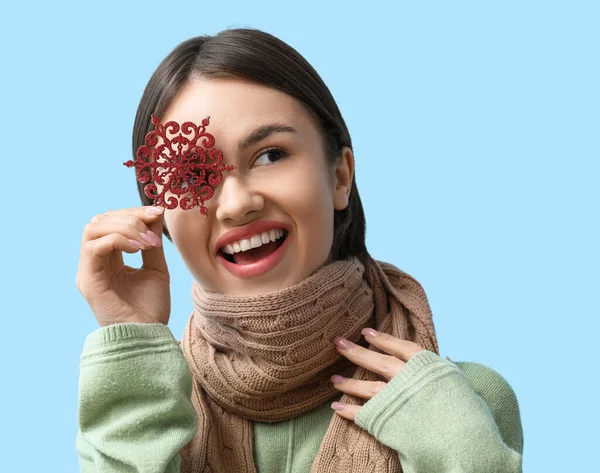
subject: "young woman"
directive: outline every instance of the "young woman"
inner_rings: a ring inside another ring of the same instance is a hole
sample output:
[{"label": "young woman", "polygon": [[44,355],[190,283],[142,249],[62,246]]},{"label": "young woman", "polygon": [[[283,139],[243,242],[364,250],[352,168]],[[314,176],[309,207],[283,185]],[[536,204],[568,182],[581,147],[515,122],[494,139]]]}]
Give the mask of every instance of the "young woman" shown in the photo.
[{"label": "young woman", "polygon": [[[209,130],[225,160],[236,168],[225,173],[206,204],[207,215],[177,207],[165,210],[144,193],[144,183],[137,182],[143,206],[99,214],[84,228],[77,284],[101,326],[86,338],[81,360],[78,449],[82,472],[210,472],[515,472],[520,471],[523,440],[517,399],[509,384],[495,371],[477,363],[455,362],[441,358],[426,294],[416,280],[391,264],[372,260],[365,246],[365,220],[354,174],[354,157],[349,133],[332,95],[313,68],[293,48],[267,33],[251,29],[230,29],[213,36],[196,37],[181,44],[159,65],[144,91],[134,123],[133,155],[153,128],[152,114],[164,124],[170,121],[199,123],[210,116]],[[174,243],[194,278],[192,293],[194,308],[179,344],[167,327],[170,314],[169,275],[161,241],[162,233]],[[122,253],[142,250],[143,268],[124,267]]]}]

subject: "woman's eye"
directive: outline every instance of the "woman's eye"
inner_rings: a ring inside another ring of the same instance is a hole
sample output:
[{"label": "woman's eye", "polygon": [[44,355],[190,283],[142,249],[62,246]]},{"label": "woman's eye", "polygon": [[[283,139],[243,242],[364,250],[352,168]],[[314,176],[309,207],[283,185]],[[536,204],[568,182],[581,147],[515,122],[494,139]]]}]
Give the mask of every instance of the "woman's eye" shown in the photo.
[{"label": "woman's eye", "polygon": [[255,165],[260,166],[273,163],[287,156],[288,154],[287,152],[281,149],[272,149],[266,151],[259,155],[255,162]]}]

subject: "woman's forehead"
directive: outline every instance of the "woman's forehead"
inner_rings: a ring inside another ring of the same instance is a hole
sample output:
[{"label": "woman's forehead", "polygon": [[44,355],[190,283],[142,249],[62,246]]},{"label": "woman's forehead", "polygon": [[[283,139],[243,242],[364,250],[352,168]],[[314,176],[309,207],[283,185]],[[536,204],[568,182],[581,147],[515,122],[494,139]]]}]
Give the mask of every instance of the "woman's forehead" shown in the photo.
[{"label": "woman's forehead", "polygon": [[310,114],[297,100],[281,91],[252,82],[239,79],[227,78],[217,79],[195,79],[187,82],[172,101],[166,112],[161,119],[162,123],[172,120],[179,122],[189,121],[200,123],[205,116],[211,116],[211,128],[214,133],[226,131],[230,134],[240,131],[247,131],[249,127],[264,123],[284,123],[299,129],[310,118]]}]

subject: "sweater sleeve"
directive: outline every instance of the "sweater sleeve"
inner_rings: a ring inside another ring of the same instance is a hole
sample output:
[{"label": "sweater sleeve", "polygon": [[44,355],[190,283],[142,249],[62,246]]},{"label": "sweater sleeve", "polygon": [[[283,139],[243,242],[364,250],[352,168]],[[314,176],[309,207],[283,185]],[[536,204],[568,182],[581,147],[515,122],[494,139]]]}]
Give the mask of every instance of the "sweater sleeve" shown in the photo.
[{"label": "sweater sleeve", "polygon": [[181,464],[180,450],[193,438],[197,428],[197,416],[191,402],[192,382],[189,368],[178,343],[167,326],[163,324],[123,323],[99,328],[86,338],[81,356],[79,386],[77,449],[81,473],[113,472],[126,473],[179,473]]},{"label": "sweater sleeve", "polygon": [[458,363],[467,368],[465,373],[453,362],[443,359],[433,352],[426,350],[415,354],[398,374],[387,383],[386,387],[364,404],[357,413],[355,423],[367,431],[382,443],[397,451],[405,473],[516,473],[522,471],[522,431],[517,400],[511,387],[499,374],[483,365],[472,363]]}]

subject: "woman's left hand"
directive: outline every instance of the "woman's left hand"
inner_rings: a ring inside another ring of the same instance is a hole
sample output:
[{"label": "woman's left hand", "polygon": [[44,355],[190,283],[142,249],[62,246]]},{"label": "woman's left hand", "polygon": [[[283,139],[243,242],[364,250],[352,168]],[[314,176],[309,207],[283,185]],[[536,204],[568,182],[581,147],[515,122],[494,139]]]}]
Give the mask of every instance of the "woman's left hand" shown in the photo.
[{"label": "woman's left hand", "polygon": [[[341,337],[336,337],[334,341],[339,353],[358,365],[362,367],[385,377],[388,381],[394,377],[416,353],[425,349],[416,343],[398,338],[384,333],[377,332],[370,328],[366,328],[361,331],[368,342],[390,355],[379,353],[355,344]],[[335,374],[331,379],[336,389],[348,394],[369,400],[385,387],[388,383],[381,381],[367,381],[348,378],[344,378]],[[350,420],[354,420],[357,413],[361,406],[335,402],[331,406],[341,416]]]}]

